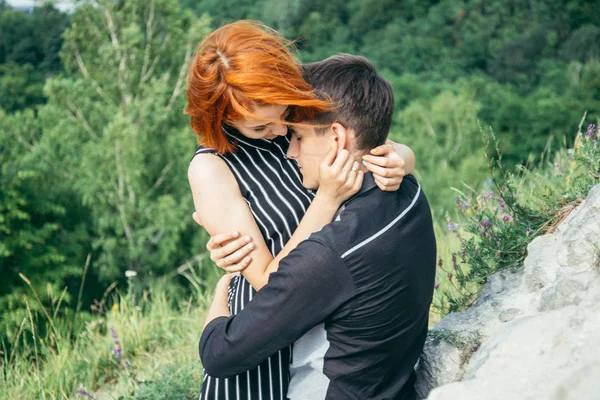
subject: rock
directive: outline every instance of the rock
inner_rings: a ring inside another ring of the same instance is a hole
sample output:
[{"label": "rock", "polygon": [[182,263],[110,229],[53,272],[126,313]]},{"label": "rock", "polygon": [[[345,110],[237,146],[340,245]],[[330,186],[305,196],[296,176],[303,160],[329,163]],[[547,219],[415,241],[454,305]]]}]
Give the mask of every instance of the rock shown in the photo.
[{"label": "rock", "polygon": [[508,322],[512,320],[517,316],[521,314],[522,314],[522,310],[521,310],[517,308],[510,308],[502,311],[498,316],[499,320],[503,322]]},{"label": "rock", "polygon": [[537,238],[530,243],[523,268],[498,272],[490,277],[479,298],[471,308],[459,313],[450,314],[431,329],[425,345],[423,356],[417,366],[417,392],[420,397],[434,400],[447,399],[600,399],[600,394],[596,387],[600,379],[600,347],[597,336],[600,331],[600,186],[595,186],[586,198],[551,234]]}]

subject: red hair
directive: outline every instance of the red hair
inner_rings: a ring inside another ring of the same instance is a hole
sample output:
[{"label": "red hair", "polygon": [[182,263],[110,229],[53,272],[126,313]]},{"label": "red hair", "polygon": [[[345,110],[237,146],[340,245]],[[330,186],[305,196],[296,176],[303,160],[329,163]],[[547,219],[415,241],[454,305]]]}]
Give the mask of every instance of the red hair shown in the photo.
[{"label": "red hair", "polygon": [[331,109],[331,103],[318,97],[311,87],[303,78],[301,68],[296,62],[290,50],[292,44],[280,36],[276,31],[253,21],[238,21],[221,27],[206,37],[199,46],[190,65],[187,81],[187,96],[188,102],[185,112],[191,119],[190,123],[201,145],[215,149],[220,154],[234,151],[234,146],[227,138],[222,129],[222,124],[246,117],[257,118],[250,110],[255,105],[286,105],[292,107],[291,121],[300,121],[313,119],[316,114]]}]

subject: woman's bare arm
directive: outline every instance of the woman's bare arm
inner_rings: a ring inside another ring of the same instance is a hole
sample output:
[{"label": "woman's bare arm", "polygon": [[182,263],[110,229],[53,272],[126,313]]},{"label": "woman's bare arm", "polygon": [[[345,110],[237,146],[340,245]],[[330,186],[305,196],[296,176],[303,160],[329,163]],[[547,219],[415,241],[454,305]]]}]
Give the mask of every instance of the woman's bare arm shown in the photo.
[{"label": "woman's bare arm", "polygon": [[[195,219],[203,225],[209,234],[213,235],[217,232],[234,232],[239,233],[238,237],[228,236],[235,241],[222,247],[218,240],[208,245],[213,260],[222,260],[231,246],[242,248],[245,252],[252,251],[252,256],[242,273],[256,290],[260,290],[268,281],[269,274],[277,270],[279,261],[312,233],[319,230],[332,220],[340,205],[348,198],[359,190],[362,184],[363,173],[357,169],[355,173],[348,173],[353,165],[359,166],[345,149],[337,153],[334,149],[323,162],[320,172],[329,174],[327,187],[323,191],[319,191],[290,239],[274,260],[251,213],[239,190],[238,184],[224,161],[212,155],[200,155],[195,157],[188,170],[188,177],[194,200],[196,211]],[[252,242],[244,243],[247,238],[253,238]]]}]

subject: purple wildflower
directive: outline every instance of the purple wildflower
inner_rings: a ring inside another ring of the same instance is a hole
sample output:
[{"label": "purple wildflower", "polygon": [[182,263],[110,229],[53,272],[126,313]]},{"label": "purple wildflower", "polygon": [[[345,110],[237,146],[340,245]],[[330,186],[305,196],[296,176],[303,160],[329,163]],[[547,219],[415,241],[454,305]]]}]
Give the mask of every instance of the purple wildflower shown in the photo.
[{"label": "purple wildflower", "polygon": [[75,392],[75,393],[82,396],[87,397],[87,398],[95,400],[95,397],[94,397],[86,391],[84,389],[80,389]]},{"label": "purple wildflower", "polygon": [[122,354],[123,350],[121,346],[121,343],[116,332],[113,328],[110,328],[111,334],[115,347],[111,347],[111,352],[119,361],[122,357]]},{"label": "purple wildflower", "polygon": [[529,227],[527,227],[525,231],[527,236],[528,235],[532,232],[532,229]]},{"label": "purple wildflower", "polygon": [[459,224],[448,221],[447,226],[447,228],[450,232],[455,233],[459,225]]},{"label": "purple wildflower", "polygon": [[461,204],[461,209],[463,212],[467,210],[469,206],[469,205],[466,201]]},{"label": "purple wildflower", "polygon": [[439,287],[441,285],[437,282],[435,282],[434,285],[434,289],[436,289],[436,291]]},{"label": "purple wildflower", "polygon": [[508,222],[510,219],[510,217],[507,213],[505,216],[504,214],[503,220],[504,222]]},{"label": "purple wildflower", "polygon": [[595,125],[594,124],[590,124],[587,129],[586,136],[588,138],[593,136],[594,134],[595,129]]},{"label": "purple wildflower", "polygon": [[501,203],[500,205],[500,209],[504,211],[505,209],[505,203]]},{"label": "purple wildflower", "polygon": [[489,220],[486,219],[481,223],[481,227],[482,226],[484,230],[489,229],[491,226],[491,222]]}]

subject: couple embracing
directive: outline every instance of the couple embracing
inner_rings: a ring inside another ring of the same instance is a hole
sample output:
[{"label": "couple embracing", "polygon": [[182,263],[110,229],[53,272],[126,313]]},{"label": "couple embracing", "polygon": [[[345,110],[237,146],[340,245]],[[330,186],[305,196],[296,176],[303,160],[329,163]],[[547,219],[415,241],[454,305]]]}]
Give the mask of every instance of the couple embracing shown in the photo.
[{"label": "couple embracing", "polygon": [[311,64],[297,65],[286,41],[275,32],[251,21],[241,21],[218,28],[202,42],[189,69],[187,113],[200,144],[187,171],[196,209],[194,219],[212,235],[208,245],[213,260],[229,273],[218,282],[200,341],[200,354],[205,370],[201,400],[234,399],[414,399],[414,367],[422,351],[428,327],[428,315],[433,293],[436,248],[430,209],[422,189],[412,175],[414,156],[408,147],[387,140],[395,106],[391,86],[366,58],[342,54]]}]

